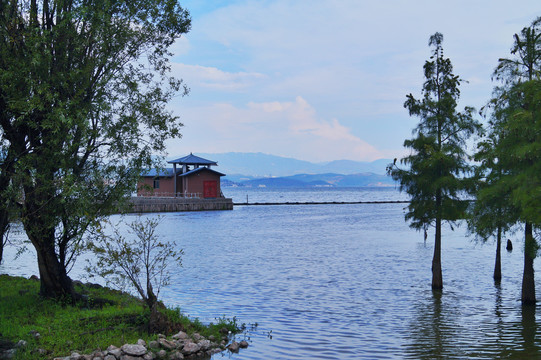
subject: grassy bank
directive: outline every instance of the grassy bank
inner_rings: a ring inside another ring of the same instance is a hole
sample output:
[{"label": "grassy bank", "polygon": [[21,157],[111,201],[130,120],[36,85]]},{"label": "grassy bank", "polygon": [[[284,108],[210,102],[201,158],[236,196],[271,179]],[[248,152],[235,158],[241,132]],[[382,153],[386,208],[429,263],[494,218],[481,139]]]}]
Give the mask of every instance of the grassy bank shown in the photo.
[{"label": "grassy bank", "polygon": [[[39,281],[4,275],[0,275],[0,340],[16,343],[20,340],[26,341],[27,345],[18,351],[15,359],[50,359],[56,356],[65,356],[76,350],[80,353],[90,353],[98,348],[105,349],[110,345],[120,346],[126,343],[136,343],[138,339],[155,340],[158,334],[149,334],[148,329],[149,312],[144,310],[142,302],[133,296],[110,289],[93,287],[86,285],[76,285],[76,290],[84,296],[85,300],[73,305],[60,303],[38,297]],[[234,333],[240,330],[235,321],[223,318],[217,320],[216,324],[204,325],[197,320],[193,321],[182,315],[179,309],[170,309],[164,308],[160,310],[166,320],[162,331],[171,333],[183,330],[189,334],[196,332],[206,337],[213,336],[218,339],[222,336],[219,331],[224,328]]]}]

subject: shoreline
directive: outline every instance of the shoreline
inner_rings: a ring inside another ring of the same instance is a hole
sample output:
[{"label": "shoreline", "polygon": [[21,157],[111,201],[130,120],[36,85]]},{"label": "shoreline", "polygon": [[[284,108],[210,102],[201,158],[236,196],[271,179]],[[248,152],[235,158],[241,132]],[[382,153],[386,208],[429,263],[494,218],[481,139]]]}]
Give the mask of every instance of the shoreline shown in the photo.
[{"label": "shoreline", "polygon": [[244,326],[238,326],[235,319],[219,318],[216,324],[201,324],[198,319],[192,320],[181,314],[179,309],[159,308],[161,330],[150,332],[148,327],[149,311],[143,307],[141,300],[132,295],[98,285],[73,281],[77,291],[87,299],[74,305],[40,298],[38,294],[39,282],[36,276],[29,278],[0,274],[0,317],[4,320],[0,325],[0,359],[28,359],[85,360],[129,360],[172,359],[203,359],[224,351],[236,352],[250,345],[246,342],[235,342],[235,335],[246,331]]},{"label": "shoreline", "polygon": [[397,200],[399,201],[346,201],[340,202],[336,201],[306,202],[255,202],[233,203],[234,206],[259,206],[270,205],[274,206],[281,205],[340,205],[363,204],[403,204],[410,203],[410,201],[403,201]]}]

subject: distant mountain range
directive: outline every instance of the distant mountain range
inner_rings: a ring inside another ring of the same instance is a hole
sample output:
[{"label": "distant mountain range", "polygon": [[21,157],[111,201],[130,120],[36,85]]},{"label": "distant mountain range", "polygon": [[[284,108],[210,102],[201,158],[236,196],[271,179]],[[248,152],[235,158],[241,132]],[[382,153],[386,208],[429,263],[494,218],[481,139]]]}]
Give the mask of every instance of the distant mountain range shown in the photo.
[{"label": "distant mountain range", "polygon": [[394,186],[395,182],[386,174],[386,167],[392,160],[382,159],[371,162],[363,162],[347,160],[339,160],[322,163],[316,163],[295,159],[259,153],[223,153],[219,154],[203,153],[197,153],[196,155],[218,162],[217,171],[227,174],[222,180],[222,186],[271,187],[356,187],[379,186]]},{"label": "distant mountain range", "polygon": [[260,153],[219,153],[215,154],[207,153],[197,153],[196,155],[212,160],[217,161],[219,166],[215,169],[228,175],[239,174],[254,177],[281,177],[299,174],[327,174],[329,173],[351,175],[352,174],[371,173],[381,175],[386,174],[386,166],[393,161],[389,159],[381,159],[370,162],[364,162],[348,160],[339,160],[328,162],[316,163],[290,158]]},{"label": "distant mountain range", "polygon": [[291,176],[281,177],[266,177],[256,178],[239,175],[227,176],[222,179],[222,186],[265,187],[334,187],[369,187],[394,186],[395,182],[389,176],[370,173],[353,174],[347,175],[331,173],[325,174],[299,174]]}]

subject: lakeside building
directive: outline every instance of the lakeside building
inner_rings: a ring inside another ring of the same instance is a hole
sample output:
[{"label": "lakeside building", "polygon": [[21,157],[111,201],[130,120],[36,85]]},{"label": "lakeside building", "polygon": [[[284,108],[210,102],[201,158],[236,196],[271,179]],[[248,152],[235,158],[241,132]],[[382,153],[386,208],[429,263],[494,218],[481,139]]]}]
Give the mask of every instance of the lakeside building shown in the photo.
[{"label": "lakeside building", "polygon": [[213,199],[220,198],[224,198],[221,188],[220,178],[226,175],[210,168],[213,166],[218,166],[217,162],[191,154],[174,160],[168,161],[168,164],[172,164],[174,168],[158,169],[152,169],[148,172],[142,175],[141,180],[137,187],[137,197],[172,197]]}]

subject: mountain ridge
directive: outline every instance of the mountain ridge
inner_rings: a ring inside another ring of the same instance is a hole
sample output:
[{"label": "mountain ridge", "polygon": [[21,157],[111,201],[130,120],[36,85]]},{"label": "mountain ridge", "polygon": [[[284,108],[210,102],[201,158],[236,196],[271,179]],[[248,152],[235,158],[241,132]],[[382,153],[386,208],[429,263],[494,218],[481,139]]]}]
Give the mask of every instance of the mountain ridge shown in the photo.
[{"label": "mountain ridge", "polygon": [[346,175],[333,173],[326,173],[324,174],[300,174],[283,177],[248,177],[241,175],[237,175],[227,176],[222,179],[222,186],[227,187],[231,186],[236,187],[269,187],[274,188],[299,187],[381,187],[396,186],[395,182],[389,176],[370,173],[363,173]]},{"label": "mountain ridge", "polygon": [[348,175],[367,173],[372,173],[378,175],[384,175],[386,172],[386,166],[393,161],[389,159],[379,159],[374,161],[368,162],[349,160],[337,160],[326,162],[317,163],[291,158],[261,153],[249,153],[229,152],[227,153],[197,153],[196,155],[218,162],[218,171],[227,174],[241,174],[246,176],[266,178],[275,177],[284,177],[302,174],[317,174],[334,173]]}]

